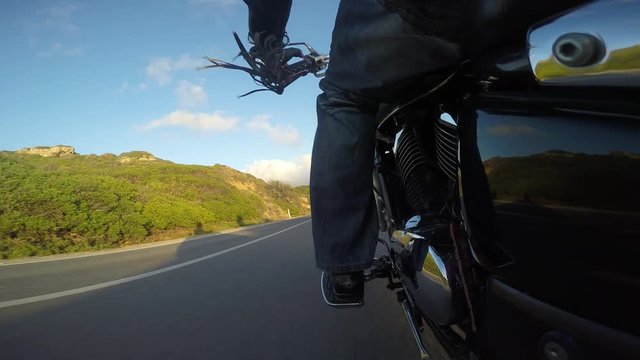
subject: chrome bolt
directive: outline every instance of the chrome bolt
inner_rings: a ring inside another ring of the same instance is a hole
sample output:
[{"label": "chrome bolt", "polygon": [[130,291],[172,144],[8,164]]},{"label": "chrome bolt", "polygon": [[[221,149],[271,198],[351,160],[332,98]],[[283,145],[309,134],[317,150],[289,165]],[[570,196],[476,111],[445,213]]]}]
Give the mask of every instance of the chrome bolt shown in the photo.
[{"label": "chrome bolt", "polygon": [[584,33],[568,33],[558,38],[553,46],[553,55],[560,63],[569,67],[583,67],[595,64],[604,58],[605,51],[605,44],[601,39],[593,35]]},{"label": "chrome bolt", "polygon": [[568,355],[565,349],[559,344],[553,341],[549,341],[544,344],[544,354],[547,360],[568,360]]}]

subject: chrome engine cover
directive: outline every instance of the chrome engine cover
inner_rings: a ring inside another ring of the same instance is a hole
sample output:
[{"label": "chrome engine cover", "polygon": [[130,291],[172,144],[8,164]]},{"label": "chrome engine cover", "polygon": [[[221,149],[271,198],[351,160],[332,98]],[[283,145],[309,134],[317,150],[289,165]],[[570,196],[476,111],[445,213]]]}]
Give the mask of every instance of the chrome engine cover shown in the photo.
[{"label": "chrome engine cover", "polygon": [[397,265],[406,288],[418,308],[435,323],[442,326],[455,324],[464,312],[464,294],[457,273],[457,267],[453,253],[453,245],[450,240],[449,229],[449,224],[432,219],[415,216],[407,222],[405,230],[393,232],[393,244],[398,252]]}]

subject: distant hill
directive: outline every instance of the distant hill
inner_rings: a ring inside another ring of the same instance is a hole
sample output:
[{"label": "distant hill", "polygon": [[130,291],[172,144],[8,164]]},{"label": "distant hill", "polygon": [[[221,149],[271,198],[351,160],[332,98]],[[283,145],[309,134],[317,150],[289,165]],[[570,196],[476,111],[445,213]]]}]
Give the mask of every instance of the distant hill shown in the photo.
[{"label": "distant hill", "polygon": [[637,212],[640,207],[640,193],[637,188],[640,183],[640,155],[621,152],[600,155],[576,153],[554,150],[538,154],[520,157],[495,157],[484,162],[484,168],[492,188],[494,200],[520,201],[533,203]]},{"label": "distant hill", "polygon": [[61,145],[53,148],[39,147],[12,152],[6,151],[0,152],[0,249],[0,258],[12,258],[111,248],[132,244],[175,238],[286,218],[288,209],[292,216],[310,214],[308,186],[294,188],[279,182],[267,182],[223,165],[206,166],[182,165],[159,159],[147,152],[137,151],[120,154],[78,155],[72,147]]}]

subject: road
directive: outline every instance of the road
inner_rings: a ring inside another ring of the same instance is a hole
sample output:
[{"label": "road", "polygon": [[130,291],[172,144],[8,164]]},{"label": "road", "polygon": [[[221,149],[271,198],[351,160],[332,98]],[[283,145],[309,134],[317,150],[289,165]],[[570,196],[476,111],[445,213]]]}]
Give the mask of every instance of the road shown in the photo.
[{"label": "road", "polygon": [[0,358],[5,359],[390,359],[418,359],[418,352],[394,293],[386,289],[382,280],[367,283],[365,307],[357,309],[334,309],[325,305],[319,292],[320,272],[315,268],[309,218],[300,218],[238,230],[230,233],[204,236],[195,239],[96,255],[55,258],[45,261],[0,264]]}]

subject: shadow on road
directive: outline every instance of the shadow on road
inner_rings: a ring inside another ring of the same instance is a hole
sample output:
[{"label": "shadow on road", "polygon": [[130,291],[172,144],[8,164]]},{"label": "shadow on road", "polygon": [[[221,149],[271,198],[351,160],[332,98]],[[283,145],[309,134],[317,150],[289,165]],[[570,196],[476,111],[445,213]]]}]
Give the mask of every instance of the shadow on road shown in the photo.
[{"label": "shadow on road", "polygon": [[[296,219],[209,237],[201,237],[178,244],[86,258],[82,261],[98,264],[99,270],[87,270],[81,266],[76,266],[85,276],[70,270],[75,276],[98,279],[102,282],[124,277],[172,269],[152,276],[72,296],[0,309],[0,341],[3,357],[9,359],[57,358],[64,359],[102,359],[125,358],[146,359],[169,358],[220,359],[415,359],[417,351],[394,294],[385,289],[383,282],[367,284],[365,308],[343,311],[330,308],[323,303],[319,291],[320,272],[315,267],[309,223],[293,228],[271,237],[203,260],[199,260],[285,229],[307,219]],[[123,261],[113,263],[106,260],[112,255]],[[55,268],[68,260],[48,263]],[[39,269],[45,277],[47,271],[44,262]],[[84,282],[80,279],[74,282],[81,286],[92,285]],[[133,267],[135,271],[123,269],[126,265]]]}]

